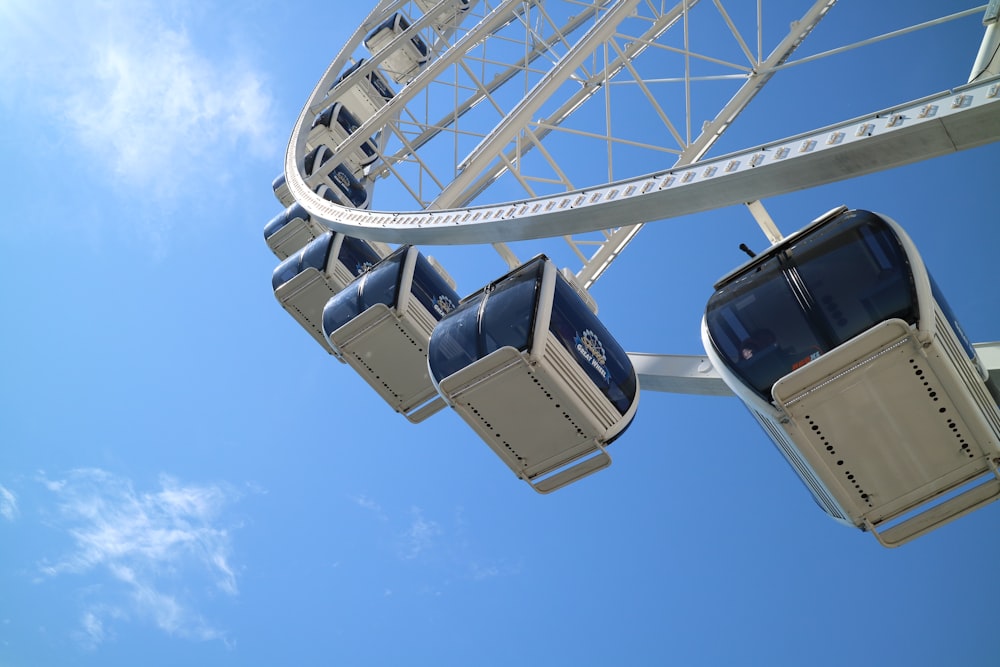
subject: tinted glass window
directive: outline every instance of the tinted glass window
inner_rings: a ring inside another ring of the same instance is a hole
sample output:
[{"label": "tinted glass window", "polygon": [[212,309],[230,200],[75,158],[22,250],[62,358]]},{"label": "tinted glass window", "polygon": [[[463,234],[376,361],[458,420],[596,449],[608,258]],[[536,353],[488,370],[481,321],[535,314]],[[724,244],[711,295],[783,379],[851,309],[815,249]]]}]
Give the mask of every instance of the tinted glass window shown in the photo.
[{"label": "tinted glass window", "polygon": [[479,358],[478,313],[483,301],[483,295],[479,296],[461,304],[438,323],[432,334],[428,349],[428,361],[430,370],[436,381],[440,381],[466,367]]},{"label": "tinted glass window", "polygon": [[324,309],[323,318],[324,331],[328,336],[376,303],[383,303],[390,307],[394,307],[404,252],[397,251],[373,266],[353,281],[343,290],[332,297]]},{"label": "tinted glass window", "polygon": [[381,258],[371,245],[363,240],[345,236],[339,252],[338,260],[355,276],[359,276],[379,262]]},{"label": "tinted glass window", "polygon": [[300,204],[296,203],[289,207],[269,221],[264,229],[264,238],[268,238],[281,229],[294,219],[301,219],[308,222],[309,217],[305,210]]},{"label": "tinted glass window", "polygon": [[304,169],[306,176],[312,176],[318,168],[330,160],[333,156],[333,152],[325,145],[320,145],[304,157]]},{"label": "tinted glass window", "polygon": [[915,325],[918,314],[911,270],[904,249],[887,222],[867,211],[850,211],[799,239],[782,253],[718,290],[710,301],[706,316],[711,339],[727,364],[766,398],[770,399],[770,388],[776,380],[887,319],[899,318]]},{"label": "tinted glass window", "polygon": [[305,246],[301,252],[301,262],[298,270],[300,273],[308,268],[314,268],[320,271],[325,271],[329,254],[333,241],[333,235],[330,231],[318,237]]},{"label": "tinted glass window", "polygon": [[829,338],[829,348],[835,347],[867,330],[876,323],[898,317],[914,325],[917,317],[915,293],[910,276],[911,272],[904,252],[895,235],[882,220],[867,212],[853,211],[842,215],[843,219],[826,226],[791,247],[789,253],[794,274],[800,277],[809,295],[809,307],[822,334]]},{"label": "tinted glass window", "polygon": [[456,308],[459,301],[458,295],[433,267],[424,255],[418,254],[414,269],[411,292],[426,309],[438,320]]},{"label": "tinted glass window", "polygon": [[272,286],[275,290],[308,268],[313,268],[324,272],[329,251],[332,241],[332,233],[326,233],[311,242],[301,250],[282,261],[272,274]]},{"label": "tinted glass window", "polygon": [[351,134],[360,127],[360,123],[354,115],[348,111],[346,107],[341,106],[337,107],[339,111],[337,120],[347,133]]},{"label": "tinted glass window", "polygon": [[522,351],[527,350],[532,332],[538,289],[544,264],[539,262],[523,269],[509,276],[495,286],[494,290],[487,294],[485,307],[482,314],[480,326],[481,340],[480,357],[485,356],[501,347],[509,346]]},{"label": "tinted glass window", "polygon": [[361,278],[354,281],[342,290],[331,297],[325,306],[323,312],[323,332],[328,337],[338,329],[352,320],[364,310],[361,303],[360,294]]},{"label": "tinted glass window", "polygon": [[299,252],[286,258],[274,270],[272,276],[272,287],[276,290],[282,285],[286,283],[296,276],[299,272],[299,266],[301,258],[301,250]]},{"label": "tinted glass window", "polygon": [[636,379],[632,365],[625,352],[569,284],[560,277],[556,282],[553,306],[550,323],[550,330],[565,348],[570,352],[592,381],[608,398],[623,415],[631,405],[636,395]]},{"label": "tinted glass window", "polygon": [[394,97],[394,93],[388,85],[384,78],[374,69],[368,76],[369,82],[384,101],[388,102]]},{"label": "tinted glass window", "polygon": [[395,308],[403,260],[406,255],[406,247],[398,250],[371,268],[362,278],[361,295],[362,309],[366,309],[377,303],[383,303],[391,308]]},{"label": "tinted glass window", "polygon": [[310,129],[320,126],[331,127],[331,123],[333,114],[333,106],[331,106],[326,108],[319,114],[315,117]]},{"label": "tinted glass window", "polygon": [[328,201],[341,205],[344,203],[341,197],[337,196],[333,189],[324,184],[320,184],[316,189],[316,192],[321,196]]},{"label": "tinted glass window", "polygon": [[338,84],[363,65],[365,61],[364,59],[361,59],[356,63],[347,67],[338,78],[331,87],[331,90]]},{"label": "tinted glass window", "polygon": [[361,207],[367,202],[367,193],[365,189],[347,168],[342,164],[336,166],[330,174],[330,178],[351,202],[355,207]]},{"label": "tinted glass window", "polygon": [[373,142],[373,138],[370,137],[366,142],[362,143],[360,147],[362,151],[366,156],[371,157],[375,156],[377,153]]},{"label": "tinted glass window", "polygon": [[717,291],[710,300],[706,312],[706,321],[711,338],[717,350],[727,365],[762,396],[770,400],[770,390],[774,382],[827,350],[812,328],[780,267],[776,258],[772,258]]}]

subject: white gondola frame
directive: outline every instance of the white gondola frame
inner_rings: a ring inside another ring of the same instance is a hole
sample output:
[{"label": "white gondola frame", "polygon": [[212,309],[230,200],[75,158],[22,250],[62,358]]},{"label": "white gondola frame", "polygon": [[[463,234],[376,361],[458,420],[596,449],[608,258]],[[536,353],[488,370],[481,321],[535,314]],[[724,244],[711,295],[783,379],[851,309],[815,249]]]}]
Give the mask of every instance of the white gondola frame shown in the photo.
[{"label": "white gondola frame", "polygon": [[[919,312],[916,326],[899,319],[890,319],[857,336],[779,379],[772,388],[772,403],[763,399],[729,368],[713,345],[706,317],[702,317],[702,338],[706,354],[725,382],[747,406],[825,511],[842,523],[871,531],[882,544],[894,548],[1000,497],[1000,413],[985,384],[983,364],[967,356],[961,337],[937,303],[928,272],[914,242],[897,222],[879,214],[899,240],[909,263]],[[913,407],[932,393],[935,412],[946,425],[944,440],[961,440],[968,448],[954,447],[954,462],[932,479],[920,469],[922,465],[947,466],[947,456],[936,443],[924,443],[916,450],[909,439],[893,453],[894,438],[885,438],[877,452],[854,444],[878,426],[869,418],[851,433],[852,411],[862,409],[866,401],[850,399],[863,390],[889,413],[901,415],[892,425],[903,437],[942,431],[940,419]],[[909,471],[909,490],[900,493],[900,483],[892,479],[903,467]],[[890,387],[872,388],[867,375],[881,374]],[[896,497],[884,499],[879,489],[895,485]],[[902,379],[908,374],[920,380],[916,389]],[[850,461],[845,451],[864,449]],[[834,417],[822,422],[818,415],[828,413]],[[881,479],[871,479],[879,470]],[[858,486],[869,498],[860,496]]]},{"label": "white gondola frame", "polygon": [[[331,347],[323,331],[322,322],[323,309],[331,297],[342,290],[356,278],[355,274],[340,261],[339,257],[343,244],[348,237],[340,233],[327,232],[332,235],[331,244],[323,271],[310,265],[274,290],[275,297],[281,305],[316,341],[328,353],[341,360],[336,350]],[[380,243],[365,242],[380,256],[386,256],[388,247]]]},{"label": "white gondola frame", "polygon": [[[598,390],[577,361],[549,329],[558,271],[548,260],[543,272],[533,319],[533,337],[526,352],[505,345],[435,383],[439,392],[448,403],[510,469],[539,493],[549,493],[609,466],[612,461],[606,447],[632,422],[638,406],[639,388],[624,415]],[[551,445],[562,442],[575,431],[580,435],[569,445]],[[549,408],[539,412],[539,405]]]},{"label": "white gondola frame", "polygon": [[437,320],[411,292],[419,251],[413,246],[407,248],[400,272],[395,307],[377,302],[334,331],[326,333],[326,342],[336,356],[353,368],[392,408],[413,423],[419,423],[446,407],[445,401],[440,397],[431,380],[426,358],[428,342]]},{"label": "white gondola frame", "polygon": [[[365,38],[364,45],[376,56],[409,31],[413,32],[407,39],[401,40],[397,48],[383,58],[379,67],[395,82],[405,84],[413,80],[430,58],[430,49],[417,32],[411,31],[409,23],[401,13],[396,13]],[[405,23],[405,27],[401,27],[400,23]]]}]

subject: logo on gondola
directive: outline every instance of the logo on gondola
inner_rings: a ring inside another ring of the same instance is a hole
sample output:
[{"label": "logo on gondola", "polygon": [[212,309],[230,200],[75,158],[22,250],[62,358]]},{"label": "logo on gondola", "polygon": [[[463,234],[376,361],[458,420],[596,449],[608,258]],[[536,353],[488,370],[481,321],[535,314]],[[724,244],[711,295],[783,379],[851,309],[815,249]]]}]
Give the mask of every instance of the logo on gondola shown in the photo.
[{"label": "logo on gondola", "polygon": [[337,171],[334,175],[334,179],[345,189],[350,187],[350,181],[346,175],[342,171]]},{"label": "logo on gondola", "polygon": [[440,295],[435,299],[434,308],[435,312],[441,317],[443,317],[454,309],[455,305],[451,298],[446,295]]},{"label": "logo on gondola", "polygon": [[604,347],[596,333],[589,329],[584,331],[582,335],[575,338],[576,348],[577,352],[597,371],[606,382],[611,382],[611,377],[610,372],[607,367],[607,355]]}]

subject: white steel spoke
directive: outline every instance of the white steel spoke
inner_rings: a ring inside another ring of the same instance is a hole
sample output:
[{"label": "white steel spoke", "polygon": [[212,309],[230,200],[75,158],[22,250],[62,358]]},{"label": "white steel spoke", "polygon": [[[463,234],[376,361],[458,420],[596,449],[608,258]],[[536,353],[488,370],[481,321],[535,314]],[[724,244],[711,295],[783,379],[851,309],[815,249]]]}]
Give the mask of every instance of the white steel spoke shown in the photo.
[{"label": "white steel spoke", "polygon": [[[285,173],[291,193],[314,215],[334,227],[366,238],[431,243],[492,242],[508,266],[519,260],[502,241],[545,237],[563,239],[581,286],[590,287],[621,253],[644,223],[664,215],[603,215],[615,226],[566,229],[543,213],[607,203],[608,212],[623,197],[639,202],[661,188],[665,168],[676,174],[687,165],[704,163],[709,151],[766,84],[781,71],[982,13],[984,6],[973,7],[797,58],[792,56],[837,0],[815,0],[801,16],[778,17],[763,0],[754,3],[687,0],[480,0],[462,17],[462,25],[434,25],[435,16],[447,11],[449,0],[443,0],[423,15],[411,0],[381,1],[333,62],[300,115],[299,127],[338,98],[326,93],[339,71],[362,56],[366,59],[343,86],[360,83],[383,68],[388,54],[418,34],[429,44],[432,57],[411,82],[398,82],[390,103],[362,118],[362,128],[332,148],[336,154],[356,152],[367,137],[380,133],[379,159],[361,175],[374,185],[375,198],[372,212],[352,210],[323,200],[308,189],[324,172],[306,182],[300,175],[306,133],[297,131],[286,156]],[[360,45],[368,32],[396,11],[406,13],[411,27],[376,54],[366,54]],[[399,192],[416,203],[416,211],[379,212],[383,193]],[[700,90],[707,86],[731,86],[727,103],[707,107]],[[792,27],[777,42],[764,42],[779,21]],[[466,224],[496,229],[465,233]],[[715,37],[706,41],[704,25],[711,25]],[[441,224],[452,231],[438,234]]]}]

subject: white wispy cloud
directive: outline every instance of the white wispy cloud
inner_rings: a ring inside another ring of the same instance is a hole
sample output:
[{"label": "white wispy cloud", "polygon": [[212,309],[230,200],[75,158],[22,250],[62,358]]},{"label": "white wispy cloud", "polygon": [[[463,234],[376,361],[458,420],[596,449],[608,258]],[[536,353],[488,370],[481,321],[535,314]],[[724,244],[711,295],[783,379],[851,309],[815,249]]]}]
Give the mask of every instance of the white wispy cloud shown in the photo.
[{"label": "white wispy cloud", "polygon": [[89,647],[95,647],[104,641],[106,637],[103,620],[92,610],[88,610],[83,615],[81,619],[81,628],[80,635],[84,643]]},{"label": "white wispy cloud", "polygon": [[[519,576],[523,571],[521,558],[482,547],[474,529],[474,524],[463,507],[456,507],[451,516],[440,520],[431,516],[430,512],[419,506],[411,506],[401,511],[386,510],[381,503],[366,495],[348,497],[354,505],[376,516],[377,548],[388,547],[388,553],[397,565],[402,565],[410,581],[415,576],[420,579],[419,585],[405,589],[389,586],[384,587],[383,596],[388,597],[411,591],[419,595],[443,595],[453,586],[472,585],[499,578]],[[386,563],[386,571],[392,571],[392,563]]]},{"label": "white wispy cloud", "polygon": [[405,559],[413,559],[432,548],[435,539],[442,535],[442,530],[439,524],[432,520],[425,519],[421,508],[413,507],[410,512],[412,517],[409,525],[400,537],[400,555]]},{"label": "white wispy cloud", "polygon": [[39,111],[55,122],[53,130],[67,129],[98,167],[102,167],[116,184],[139,189],[148,197],[163,199],[183,194],[207,180],[215,184],[233,176],[233,169],[250,158],[277,157],[286,133],[276,130],[267,74],[238,48],[220,48],[218,31],[198,30],[197,19],[185,20],[185,3],[134,2],[124,3],[78,3],[69,5],[51,0],[38,0],[38,7],[20,12],[20,31],[7,35],[11,52],[8,73],[3,73],[4,57],[0,55],[0,79],[13,78],[19,89],[41,93],[27,98],[23,103],[44,105]]},{"label": "white wispy cloud", "polygon": [[352,497],[353,502],[358,506],[375,514],[380,519],[384,521],[388,518],[379,503],[365,495]]},{"label": "white wispy cloud", "polygon": [[500,561],[476,562],[469,563],[467,576],[472,580],[479,581],[505,576],[515,576],[521,573],[521,565],[517,563],[510,563],[503,560]]},{"label": "white wispy cloud", "polygon": [[207,585],[234,597],[238,592],[237,577],[230,562],[232,549],[230,531],[220,523],[222,509],[238,495],[224,485],[185,485],[170,477],[161,477],[158,491],[137,492],[131,481],[98,469],[83,469],[72,472],[59,481],[41,477],[40,482],[58,498],[54,523],[72,539],[73,549],[66,555],[39,565],[43,578],[90,574],[109,575],[112,583],[99,588],[109,598],[92,601],[84,609],[78,634],[85,645],[96,646],[108,637],[110,622],[117,619],[138,619],[152,624],[171,635],[200,640],[224,639],[224,635],[197,612],[190,582],[207,578]]},{"label": "white wispy cloud", "polygon": [[2,485],[0,485],[0,516],[9,521],[16,519],[19,513],[16,495],[11,491]]},{"label": "white wispy cloud", "polygon": [[111,39],[90,45],[90,75],[73,87],[66,99],[65,119],[86,147],[109,164],[115,176],[154,192],[172,196],[179,187],[191,185],[188,179],[227,170],[230,165],[242,163],[248,155],[266,155],[269,141],[274,141],[270,96],[264,91],[262,75],[235,62],[217,63],[200,54],[186,32],[159,27],[149,32]]}]

